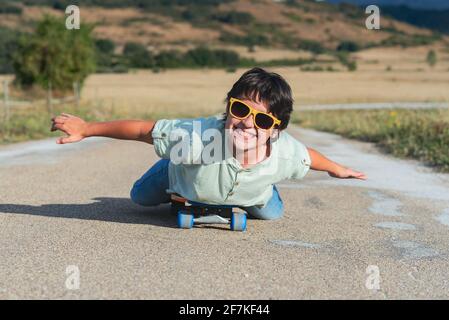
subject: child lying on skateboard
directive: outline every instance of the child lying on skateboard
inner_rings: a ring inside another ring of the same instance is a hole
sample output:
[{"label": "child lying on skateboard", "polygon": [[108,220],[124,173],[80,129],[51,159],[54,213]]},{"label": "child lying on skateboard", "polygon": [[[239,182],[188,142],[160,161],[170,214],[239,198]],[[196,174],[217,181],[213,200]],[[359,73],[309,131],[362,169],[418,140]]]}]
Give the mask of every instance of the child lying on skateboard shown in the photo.
[{"label": "child lying on skateboard", "polygon": [[283,215],[283,204],[275,184],[286,179],[302,179],[310,168],[314,170],[325,171],[332,177],[343,178],[367,179],[364,174],[338,164],[330,160],[315,150],[306,147],[286,132],[292,110],[293,102],[290,85],[279,75],[259,68],[253,68],[242,75],[228,93],[226,98],[227,106],[224,114],[206,118],[193,119],[157,120],[126,120],[87,123],[81,118],[64,113],[52,119],[52,131],[59,130],[67,134],[56,141],[61,144],[77,142],[87,137],[98,136],[120,139],[141,141],[154,145],[155,151],[161,159],[148,170],[132,187],[131,198],[135,203],[145,206],[152,206],[170,202],[170,195],[167,190],[174,192],[191,201],[219,205],[232,205],[243,207],[250,216],[261,219],[277,219]]}]

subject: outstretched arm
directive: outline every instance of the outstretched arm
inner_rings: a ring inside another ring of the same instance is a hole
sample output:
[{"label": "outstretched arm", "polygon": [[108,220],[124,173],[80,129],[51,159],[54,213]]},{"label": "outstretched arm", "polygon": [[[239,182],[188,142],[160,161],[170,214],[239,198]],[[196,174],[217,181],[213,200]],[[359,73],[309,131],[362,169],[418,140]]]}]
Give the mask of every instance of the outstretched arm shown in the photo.
[{"label": "outstretched arm", "polygon": [[345,167],[334,162],[330,160],[323,155],[317,151],[311,148],[307,148],[311,159],[311,169],[321,171],[326,171],[330,176],[338,178],[352,178],[366,180],[367,178],[365,174]]},{"label": "outstretched arm", "polygon": [[95,136],[100,136],[118,139],[142,141],[152,145],[153,141],[151,134],[156,121],[130,120],[121,120],[106,122],[87,122],[80,118],[66,113],[63,113],[56,117],[52,118],[52,124],[51,131],[59,130],[67,134],[67,136],[58,138],[57,143],[62,144],[76,142],[88,137]]}]

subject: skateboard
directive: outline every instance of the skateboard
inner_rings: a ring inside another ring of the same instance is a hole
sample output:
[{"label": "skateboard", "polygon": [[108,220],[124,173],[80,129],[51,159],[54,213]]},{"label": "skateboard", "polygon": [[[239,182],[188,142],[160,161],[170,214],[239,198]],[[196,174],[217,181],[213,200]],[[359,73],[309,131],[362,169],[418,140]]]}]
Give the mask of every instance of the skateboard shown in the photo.
[{"label": "skateboard", "polygon": [[203,224],[229,224],[232,231],[246,231],[247,219],[246,212],[241,208],[229,205],[214,205],[191,201],[186,199],[175,193],[170,193],[172,210],[177,216],[178,228],[191,229],[194,225]]}]

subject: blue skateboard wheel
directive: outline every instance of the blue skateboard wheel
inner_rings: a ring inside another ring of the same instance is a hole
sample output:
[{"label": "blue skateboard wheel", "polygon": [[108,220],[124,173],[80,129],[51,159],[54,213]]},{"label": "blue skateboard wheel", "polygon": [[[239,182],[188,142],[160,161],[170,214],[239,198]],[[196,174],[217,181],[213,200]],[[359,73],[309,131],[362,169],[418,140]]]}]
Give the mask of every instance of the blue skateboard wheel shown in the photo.
[{"label": "blue skateboard wheel", "polygon": [[178,210],[178,227],[181,228],[186,229],[190,229],[193,227],[194,221],[194,216],[191,214],[189,214],[184,211],[180,210],[179,212]]},{"label": "blue skateboard wheel", "polygon": [[236,231],[245,231],[246,229],[247,219],[246,214],[242,213],[232,213],[231,220],[231,224],[230,226],[231,230]]}]

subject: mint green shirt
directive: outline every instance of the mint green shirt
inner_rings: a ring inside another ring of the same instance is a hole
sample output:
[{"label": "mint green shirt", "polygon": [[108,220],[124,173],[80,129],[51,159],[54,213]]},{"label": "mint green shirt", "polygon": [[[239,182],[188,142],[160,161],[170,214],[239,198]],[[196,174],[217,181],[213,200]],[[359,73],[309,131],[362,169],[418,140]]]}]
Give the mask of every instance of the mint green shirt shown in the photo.
[{"label": "mint green shirt", "polygon": [[[190,200],[204,203],[245,206],[265,206],[272,196],[273,184],[286,179],[300,179],[304,177],[310,168],[311,161],[308,151],[305,146],[285,131],[281,131],[278,138],[272,143],[270,156],[264,160],[248,168],[243,168],[239,162],[230,154],[219,152],[220,156],[215,161],[206,163],[200,161],[200,154],[198,150],[206,148],[213,139],[199,139],[204,133],[219,132],[225,136],[223,115],[216,115],[208,118],[164,120],[158,120],[153,128],[152,135],[156,154],[161,158],[170,159],[169,168],[169,185],[170,191],[175,192]],[[183,137],[180,132],[190,136],[189,151],[183,161],[174,160],[173,154],[181,154]],[[215,155],[215,151],[209,154]]]}]

